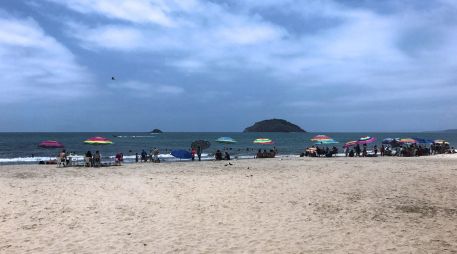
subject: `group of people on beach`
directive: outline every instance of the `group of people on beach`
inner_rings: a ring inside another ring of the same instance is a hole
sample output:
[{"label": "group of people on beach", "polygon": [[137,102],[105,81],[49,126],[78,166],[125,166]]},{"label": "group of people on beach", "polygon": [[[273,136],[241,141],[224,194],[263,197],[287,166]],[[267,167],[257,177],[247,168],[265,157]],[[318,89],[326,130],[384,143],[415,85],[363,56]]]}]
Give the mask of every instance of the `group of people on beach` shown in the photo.
[{"label": "group of people on beach", "polygon": [[[98,167],[102,166],[102,162],[101,159],[102,157],[99,151],[97,150],[93,155],[91,151],[87,151],[84,158],[84,163],[85,167]],[[119,157],[123,158],[123,157],[122,153],[116,155],[116,159],[119,155]],[[120,163],[119,164],[120,166]]]},{"label": "group of people on beach", "polygon": [[[396,156],[409,157],[433,155],[438,154],[455,153],[454,147],[450,147],[449,143],[445,142],[441,143],[434,143],[429,146],[422,144],[382,144],[379,148],[376,144],[369,149],[367,144],[351,146],[347,146],[343,147],[345,157],[359,157]],[[314,145],[305,149],[300,155],[300,157],[330,157],[337,156],[339,151],[336,146],[328,147],[323,146],[321,147]],[[144,150],[139,154],[135,153],[135,162],[145,162],[160,163],[160,153],[159,148],[153,147],[149,153]],[[84,158],[84,167],[100,167],[104,165],[112,165],[112,162],[103,164],[101,154],[97,150],[94,154],[90,151],[86,151]],[[56,162],[59,167],[66,167],[73,164],[75,157],[72,153],[63,150],[58,154]],[[225,148],[222,150],[217,150],[213,155],[215,161],[226,160],[232,160],[229,151],[233,148]],[[275,158],[278,152],[276,147],[268,151],[259,149],[254,158]],[[202,150],[199,146],[189,150],[191,154],[191,160],[193,161],[197,159],[201,162]],[[114,157],[114,165],[119,166],[124,162],[124,153],[118,152]]]},{"label": "group of people on beach", "polygon": [[[141,161],[142,162],[149,162],[156,163],[160,163],[160,161],[159,157],[160,151],[158,148],[154,147],[155,148],[151,149],[149,154],[143,149],[140,155],[137,152],[135,155],[135,162],[137,163]],[[140,159],[141,157],[141,160]]]},{"label": "group of people on beach", "polygon": [[226,151],[225,150],[224,154],[219,150],[217,150],[214,156],[216,161],[223,160],[229,160],[231,159],[230,154]]},{"label": "group of people on beach", "polygon": [[[402,145],[392,146],[394,145],[386,145],[382,144],[380,148],[375,144],[370,152],[366,143],[362,145],[358,144],[353,147],[348,146],[344,147],[344,153],[345,157],[377,157],[378,155],[383,156],[396,156],[409,157],[433,155],[438,154],[455,153],[454,147],[450,147],[448,143],[435,143],[430,145],[430,147],[425,146],[416,144]],[[305,150],[300,156],[302,157],[306,156],[311,157],[319,157],[323,156],[328,157],[336,156],[338,153],[338,149],[334,146],[330,149],[329,147],[323,148],[325,147],[320,148],[319,146],[313,146],[305,149]]]},{"label": "group of people on beach", "polygon": [[300,157],[305,157],[303,156],[312,157],[319,157],[323,156],[328,157],[336,156],[338,152],[338,147],[337,149],[334,145],[331,150],[329,147],[323,148],[325,147],[320,148],[319,146],[311,146],[313,147],[306,148],[304,152],[300,154]]},{"label": "group of people on beach", "polygon": [[275,157],[277,153],[277,151],[276,146],[274,149],[270,149],[268,153],[266,149],[263,150],[263,153],[261,149],[259,149],[255,157],[256,158],[275,158]]}]

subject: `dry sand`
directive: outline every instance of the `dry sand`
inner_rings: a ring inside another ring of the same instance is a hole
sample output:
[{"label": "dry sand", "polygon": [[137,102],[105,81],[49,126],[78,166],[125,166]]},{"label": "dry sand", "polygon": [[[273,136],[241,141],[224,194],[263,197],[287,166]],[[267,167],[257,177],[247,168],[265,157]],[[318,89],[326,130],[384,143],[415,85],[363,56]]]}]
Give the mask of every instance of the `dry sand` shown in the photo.
[{"label": "dry sand", "polygon": [[457,157],[453,156],[415,158],[308,158],[270,159],[232,161],[233,165],[225,166],[226,162],[139,164],[108,168],[57,168],[53,166],[0,166],[0,253],[242,253],[457,253]]}]

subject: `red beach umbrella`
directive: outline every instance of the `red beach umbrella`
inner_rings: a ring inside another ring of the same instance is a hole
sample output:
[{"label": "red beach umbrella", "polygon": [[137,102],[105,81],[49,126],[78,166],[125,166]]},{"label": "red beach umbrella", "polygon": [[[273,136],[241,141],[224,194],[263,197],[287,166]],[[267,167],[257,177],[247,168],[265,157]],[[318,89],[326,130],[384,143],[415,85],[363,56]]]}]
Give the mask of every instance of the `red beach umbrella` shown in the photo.
[{"label": "red beach umbrella", "polygon": [[63,148],[64,146],[64,145],[57,141],[49,140],[45,140],[47,141],[42,141],[38,146],[42,148],[52,149],[55,148]]}]

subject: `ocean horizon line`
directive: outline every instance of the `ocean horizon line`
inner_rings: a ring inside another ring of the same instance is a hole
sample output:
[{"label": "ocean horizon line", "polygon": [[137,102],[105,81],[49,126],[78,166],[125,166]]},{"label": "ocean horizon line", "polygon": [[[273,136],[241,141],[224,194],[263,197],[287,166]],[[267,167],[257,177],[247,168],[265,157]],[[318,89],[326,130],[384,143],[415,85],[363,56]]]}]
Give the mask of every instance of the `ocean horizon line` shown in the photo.
[{"label": "ocean horizon line", "polygon": [[238,133],[236,134],[243,133],[281,133],[285,134],[290,133],[314,133],[312,134],[319,133],[438,133],[449,132],[448,130],[416,131],[356,131],[316,131],[312,131],[298,132],[254,132],[232,131],[164,131],[161,133],[153,133],[150,131],[0,131],[0,134],[10,134],[31,133],[35,134],[44,133],[111,133],[150,133],[155,135],[159,135],[165,133]]}]

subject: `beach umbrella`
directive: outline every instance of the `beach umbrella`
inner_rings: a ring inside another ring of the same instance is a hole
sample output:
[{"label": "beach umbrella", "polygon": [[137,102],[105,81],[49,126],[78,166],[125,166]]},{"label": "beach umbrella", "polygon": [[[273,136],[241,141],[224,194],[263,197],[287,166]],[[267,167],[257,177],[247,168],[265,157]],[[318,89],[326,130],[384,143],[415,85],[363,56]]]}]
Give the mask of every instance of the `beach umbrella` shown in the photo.
[{"label": "beach umbrella", "polygon": [[343,147],[345,148],[355,146],[357,145],[358,141],[349,141],[345,143]]},{"label": "beach umbrella", "polygon": [[417,143],[422,144],[432,144],[435,142],[432,140],[420,138],[415,138],[413,139],[417,141]]},{"label": "beach umbrella", "polygon": [[375,137],[365,136],[366,137],[361,137],[357,142],[357,144],[363,145],[364,144],[368,144],[372,143],[376,141],[376,138]]},{"label": "beach umbrella", "polygon": [[51,149],[60,148],[64,148],[64,145],[57,141],[49,140],[44,141],[40,142],[38,146],[42,148]]},{"label": "beach umbrella", "polygon": [[333,139],[328,136],[324,135],[317,135],[315,136],[310,140],[312,141],[319,142],[325,140],[331,140]]},{"label": "beach umbrella", "polygon": [[418,142],[414,139],[410,138],[401,138],[397,141],[400,143],[405,144],[414,144]]},{"label": "beach umbrella", "polygon": [[253,141],[254,144],[269,145],[274,144],[274,143],[271,139],[265,138],[258,138]]},{"label": "beach umbrella", "polygon": [[219,143],[226,144],[232,144],[237,143],[237,141],[230,137],[221,137],[215,140],[215,141]]},{"label": "beach umbrella", "polygon": [[318,144],[323,145],[335,144],[339,143],[339,142],[332,139],[328,139],[326,140],[322,140],[318,142],[315,143],[315,145],[320,145]]},{"label": "beach umbrella", "polygon": [[392,138],[385,138],[384,140],[383,138],[382,144],[391,144],[395,142],[396,142],[396,140]]},{"label": "beach umbrella", "polygon": [[84,141],[85,144],[96,145],[109,145],[114,143],[110,140],[106,138],[102,137],[93,137]]},{"label": "beach umbrella", "polygon": [[191,148],[195,148],[195,149],[199,147],[200,147],[201,151],[202,150],[209,148],[211,144],[209,141],[203,140],[197,140],[191,143]]},{"label": "beach umbrella", "polygon": [[192,158],[192,154],[188,151],[180,149],[176,150],[172,150],[171,152],[171,155],[177,158],[182,159],[190,159]]},{"label": "beach umbrella", "polygon": [[434,143],[437,144],[448,144],[450,143],[446,141],[441,139],[437,139],[439,140],[434,140]]}]

